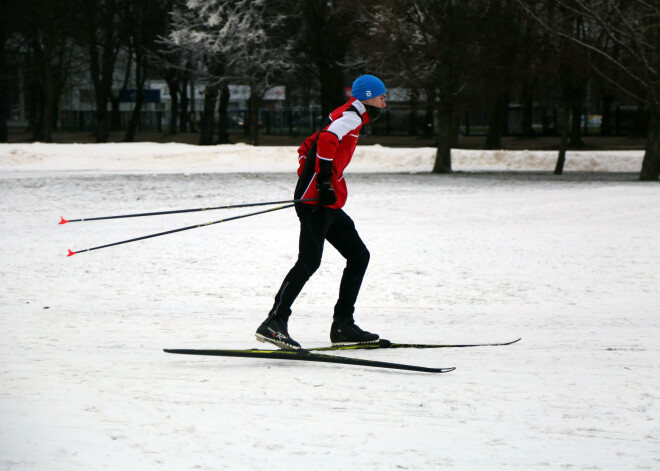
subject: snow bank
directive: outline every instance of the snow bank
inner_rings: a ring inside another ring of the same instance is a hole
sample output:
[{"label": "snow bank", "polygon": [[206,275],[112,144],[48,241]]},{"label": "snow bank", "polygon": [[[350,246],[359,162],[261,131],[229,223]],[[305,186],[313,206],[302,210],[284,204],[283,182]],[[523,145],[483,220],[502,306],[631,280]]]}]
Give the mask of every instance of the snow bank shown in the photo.
[{"label": "snow bank", "polygon": [[[175,143],[142,143],[87,144],[0,144],[0,171],[64,171],[198,173],[214,172],[221,173],[244,172],[291,172],[296,166],[297,148],[293,146],[257,147],[242,144],[209,146],[199,146]],[[453,169],[457,171],[553,171],[557,157],[557,151],[495,151],[454,149],[452,153]],[[350,168],[350,172],[430,172],[435,158],[435,148],[390,148],[377,145],[358,147]],[[576,151],[567,153],[565,171],[639,172],[644,151]]]}]

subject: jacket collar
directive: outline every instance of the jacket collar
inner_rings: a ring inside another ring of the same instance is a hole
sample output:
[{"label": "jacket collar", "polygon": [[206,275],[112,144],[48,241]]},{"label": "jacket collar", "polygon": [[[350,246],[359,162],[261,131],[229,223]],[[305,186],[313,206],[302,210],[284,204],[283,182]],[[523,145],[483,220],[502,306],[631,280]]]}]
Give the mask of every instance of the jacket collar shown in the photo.
[{"label": "jacket collar", "polygon": [[367,112],[366,111],[365,105],[359,100],[353,97],[352,97],[350,102],[352,106],[356,108],[356,109],[360,114],[362,118],[364,123],[369,123],[370,119]]}]

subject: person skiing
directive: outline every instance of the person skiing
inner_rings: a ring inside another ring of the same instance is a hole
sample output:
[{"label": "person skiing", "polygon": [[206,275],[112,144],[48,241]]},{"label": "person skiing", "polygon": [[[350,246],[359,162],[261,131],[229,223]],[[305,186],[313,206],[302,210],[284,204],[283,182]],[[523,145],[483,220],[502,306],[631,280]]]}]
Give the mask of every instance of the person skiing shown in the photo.
[{"label": "person skiing", "polygon": [[267,317],[255,332],[257,340],[274,344],[283,349],[294,350],[302,348],[288,333],[288,321],[291,314],[291,306],[307,282],[320,265],[326,239],[347,261],[341,280],[338,300],[335,306],[330,335],[332,345],[340,345],[378,342],[379,335],[364,331],[354,323],[355,304],[370,257],[370,253],[358,234],[353,221],[342,209],[347,200],[347,187],[343,172],[351,161],[362,125],[376,121],[386,104],[386,87],[380,79],[371,75],[362,75],[352,83],[352,99],[332,112],[320,131],[308,137],[298,149],[299,159],[298,180],[294,194],[294,199],[309,199],[314,200],[296,204],[295,209],[300,222],[299,251],[296,263],[286,276],[275,297],[274,304]]}]

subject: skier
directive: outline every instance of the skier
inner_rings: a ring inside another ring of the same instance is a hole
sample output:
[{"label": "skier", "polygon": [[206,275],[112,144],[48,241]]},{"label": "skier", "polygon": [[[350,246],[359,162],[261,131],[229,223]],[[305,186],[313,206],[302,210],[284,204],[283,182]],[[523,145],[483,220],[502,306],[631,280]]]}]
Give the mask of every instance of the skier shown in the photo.
[{"label": "skier", "polygon": [[273,343],[283,349],[294,350],[302,348],[288,333],[288,320],[291,314],[291,306],[311,276],[320,266],[325,239],[347,260],[341,281],[338,300],[335,306],[330,338],[333,345],[378,342],[379,335],[364,331],[356,325],[353,317],[354,307],[370,257],[369,251],[361,239],[351,218],[342,210],[347,198],[347,188],[343,173],[352,158],[362,126],[376,120],[385,106],[386,88],[381,80],[371,75],[362,75],[352,83],[352,98],[342,106],[330,113],[328,121],[320,131],[307,138],[298,150],[299,158],[298,181],[294,194],[295,199],[315,199],[315,201],[296,204],[296,212],[300,222],[299,253],[296,263],[286,276],[275,297],[274,304],[266,319],[256,330],[256,340]]}]

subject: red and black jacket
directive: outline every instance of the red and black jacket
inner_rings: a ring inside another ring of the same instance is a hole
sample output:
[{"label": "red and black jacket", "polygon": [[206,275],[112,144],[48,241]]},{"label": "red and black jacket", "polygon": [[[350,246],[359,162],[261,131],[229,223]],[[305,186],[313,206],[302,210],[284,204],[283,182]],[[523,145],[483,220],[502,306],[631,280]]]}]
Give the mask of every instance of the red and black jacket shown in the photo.
[{"label": "red and black jacket", "polygon": [[[347,198],[347,188],[343,173],[351,160],[357,144],[360,130],[364,124],[369,123],[369,118],[363,103],[352,97],[347,103],[333,111],[329,117],[329,124],[325,125],[323,129],[307,138],[298,150],[299,156],[298,182],[294,195],[295,199],[311,199],[319,196],[316,186],[317,178],[321,181],[330,181],[337,198],[337,202],[328,208],[338,209],[344,206]],[[316,204],[314,201],[307,204]]]}]

